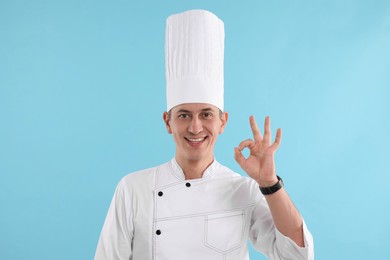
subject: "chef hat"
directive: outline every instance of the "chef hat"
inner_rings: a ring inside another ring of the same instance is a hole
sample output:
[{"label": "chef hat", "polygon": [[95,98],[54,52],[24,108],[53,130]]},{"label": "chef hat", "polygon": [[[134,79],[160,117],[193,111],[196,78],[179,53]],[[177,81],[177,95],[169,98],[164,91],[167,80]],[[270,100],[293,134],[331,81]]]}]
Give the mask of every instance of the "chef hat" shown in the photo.
[{"label": "chef hat", "polygon": [[185,12],[169,16],[166,23],[166,44],[165,48],[166,72],[167,111],[180,104],[187,103],[207,103],[218,107],[222,112],[224,107],[224,79],[223,74],[224,52],[224,24],[218,17],[209,11],[201,10],[191,10]]}]

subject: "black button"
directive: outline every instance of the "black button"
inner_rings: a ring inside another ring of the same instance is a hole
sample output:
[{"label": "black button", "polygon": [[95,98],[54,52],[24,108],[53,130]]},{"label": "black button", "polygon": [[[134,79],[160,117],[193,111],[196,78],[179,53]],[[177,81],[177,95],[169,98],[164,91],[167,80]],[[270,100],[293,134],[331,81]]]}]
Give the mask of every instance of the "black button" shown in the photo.
[{"label": "black button", "polygon": [[161,191],[159,191],[158,194],[158,196],[161,196],[159,197],[163,196],[163,192]]},{"label": "black button", "polygon": [[160,229],[159,231],[158,229],[156,232],[157,235],[160,235],[161,233]]},{"label": "black button", "polygon": [[190,187],[191,185],[188,181],[186,184],[187,187]]}]

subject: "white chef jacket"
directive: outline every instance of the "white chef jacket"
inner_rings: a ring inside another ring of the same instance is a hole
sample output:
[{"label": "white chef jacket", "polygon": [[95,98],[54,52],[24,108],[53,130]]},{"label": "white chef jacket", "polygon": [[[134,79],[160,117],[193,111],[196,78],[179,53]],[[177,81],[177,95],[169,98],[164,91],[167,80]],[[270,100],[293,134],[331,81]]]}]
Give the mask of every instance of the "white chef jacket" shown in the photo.
[{"label": "white chef jacket", "polygon": [[290,239],[279,232],[274,225],[267,202],[259,190],[258,184],[250,178],[235,173],[215,160],[206,170],[201,179],[186,180],[182,170],[174,158],[171,161],[157,167],[136,172],[125,176],[118,184],[101,232],[94,260],[176,260],[211,260],[249,259],[247,243],[248,237],[255,248],[271,259],[314,259],[313,239],[304,222],[303,228],[305,247],[301,248]]}]

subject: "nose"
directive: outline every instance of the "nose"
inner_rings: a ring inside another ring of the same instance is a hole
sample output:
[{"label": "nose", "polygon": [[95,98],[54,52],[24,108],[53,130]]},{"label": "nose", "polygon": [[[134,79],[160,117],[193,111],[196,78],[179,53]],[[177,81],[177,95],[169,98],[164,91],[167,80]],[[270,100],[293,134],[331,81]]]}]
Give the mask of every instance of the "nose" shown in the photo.
[{"label": "nose", "polygon": [[200,119],[196,117],[195,117],[191,120],[188,130],[189,132],[195,135],[199,133],[203,130],[202,123]]}]

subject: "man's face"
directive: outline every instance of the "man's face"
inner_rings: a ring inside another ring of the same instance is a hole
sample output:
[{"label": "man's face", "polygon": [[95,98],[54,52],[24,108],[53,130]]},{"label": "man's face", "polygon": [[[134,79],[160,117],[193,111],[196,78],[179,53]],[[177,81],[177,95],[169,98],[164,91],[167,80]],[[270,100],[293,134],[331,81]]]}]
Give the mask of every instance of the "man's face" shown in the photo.
[{"label": "man's face", "polygon": [[186,104],[182,104],[172,108],[169,115],[166,111],[164,114],[164,119],[168,132],[173,135],[176,145],[176,158],[180,161],[184,160],[195,161],[206,160],[210,163],[214,157],[214,145],[218,135],[218,134],[222,134],[228,118],[227,112],[221,114],[220,110],[216,107],[212,105],[200,103],[188,103]]}]

